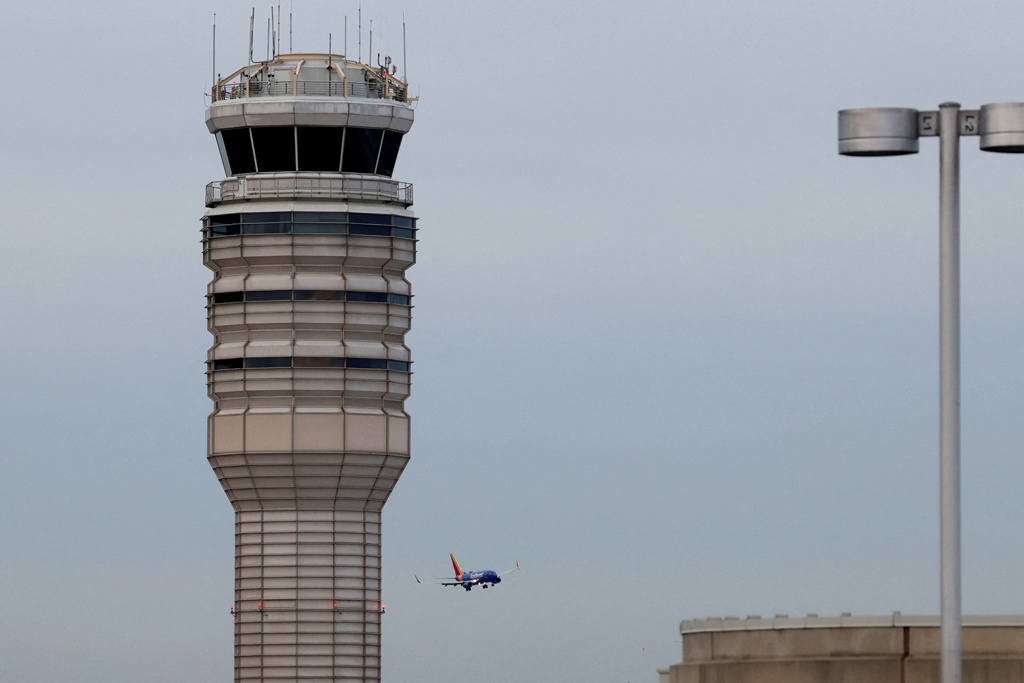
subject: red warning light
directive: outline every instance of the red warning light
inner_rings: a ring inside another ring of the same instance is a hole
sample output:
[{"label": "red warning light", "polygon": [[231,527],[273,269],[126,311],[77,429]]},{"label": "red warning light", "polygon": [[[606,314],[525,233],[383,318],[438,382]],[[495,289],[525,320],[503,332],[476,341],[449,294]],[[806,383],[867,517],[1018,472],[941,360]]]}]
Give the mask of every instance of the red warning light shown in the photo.
[{"label": "red warning light", "polygon": [[335,602],[333,605],[336,610],[338,606],[338,603]]}]

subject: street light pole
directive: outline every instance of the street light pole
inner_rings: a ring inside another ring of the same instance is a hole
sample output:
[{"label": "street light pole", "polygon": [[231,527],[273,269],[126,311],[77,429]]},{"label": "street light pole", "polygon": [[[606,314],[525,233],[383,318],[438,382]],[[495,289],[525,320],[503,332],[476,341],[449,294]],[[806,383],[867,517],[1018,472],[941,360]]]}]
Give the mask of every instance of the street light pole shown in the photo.
[{"label": "street light pole", "polygon": [[941,683],[962,683],[961,639],[960,446],[960,260],[959,140],[962,135],[980,135],[980,148],[988,152],[1024,153],[1024,103],[1002,103],[983,105],[980,110],[962,111],[958,102],[941,104],[938,112],[899,108],[852,109],[839,111],[839,154],[853,156],[888,156],[917,153],[919,137],[936,136],[940,137],[940,390],[941,652]]},{"label": "street light pole", "polygon": [[960,230],[959,173],[960,104],[944,102],[939,110],[940,164],[940,460],[941,482],[940,490],[941,538],[941,683],[961,683],[961,628],[960,467]]}]

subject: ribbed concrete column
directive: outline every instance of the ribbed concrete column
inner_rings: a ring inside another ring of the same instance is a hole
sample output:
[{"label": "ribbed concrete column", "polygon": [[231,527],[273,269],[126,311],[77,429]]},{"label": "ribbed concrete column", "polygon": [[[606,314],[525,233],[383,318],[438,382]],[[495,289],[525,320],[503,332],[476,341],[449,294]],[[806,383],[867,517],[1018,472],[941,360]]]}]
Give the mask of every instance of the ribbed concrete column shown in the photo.
[{"label": "ribbed concrete column", "polygon": [[237,680],[288,681],[307,679],[342,681],[380,681],[380,514],[371,512],[273,510],[236,513],[235,666]]}]

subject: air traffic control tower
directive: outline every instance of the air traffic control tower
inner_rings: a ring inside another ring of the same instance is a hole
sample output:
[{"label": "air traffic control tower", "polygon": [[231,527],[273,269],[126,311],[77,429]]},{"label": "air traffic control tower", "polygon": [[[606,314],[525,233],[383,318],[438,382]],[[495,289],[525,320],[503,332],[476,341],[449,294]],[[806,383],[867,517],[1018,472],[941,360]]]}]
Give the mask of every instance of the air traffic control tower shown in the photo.
[{"label": "air traffic control tower", "polygon": [[412,186],[391,179],[402,139],[414,120],[405,84],[386,66],[372,67],[329,54],[290,54],[247,66],[215,84],[205,122],[217,139],[226,177],[207,186],[203,234],[204,262],[214,273],[207,294],[208,328],[215,338],[207,363],[208,392],[215,405],[208,423],[208,458],[235,511],[234,677],[236,681],[379,681],[381,668],[381,511],[409,458],[409,418],[403,407],[410,388],[410,354],[403,337],[410,327],[411,291],[405,272],[415,261],[416,220],[411,212]]}]

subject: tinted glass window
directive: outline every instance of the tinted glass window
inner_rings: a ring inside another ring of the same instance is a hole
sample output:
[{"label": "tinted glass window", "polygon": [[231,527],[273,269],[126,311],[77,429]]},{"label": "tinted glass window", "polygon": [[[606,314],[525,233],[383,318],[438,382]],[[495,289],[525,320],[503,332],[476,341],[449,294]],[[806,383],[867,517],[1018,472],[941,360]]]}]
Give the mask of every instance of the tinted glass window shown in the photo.
[{"label": "tinted glass window", "polygon": [[364,302],[383,303],[387,301],[387,293],[350,291],[346,293],[346,301],[355,302]]},{"label": "tinted glass window", "polygon": [[252,173],[256,171],[249,132],[248,128],[225,130],[221,131],[225,149],[231,169],[233,175]]},{"label": "tinted glass window", "polygon": [[331,301],[331,300],[340,301],[344,300],[345,295],[345,291],[321,290],[296,290],[294,293],[294,298],[296,301],[303,300],[308,300]]},{"label": "tinted glass window", "polygon": [[293,367],[298,368],[310,368],[331,367],[331,361],[335,359],[325,357],[295,357],[293,360]]},{"label": "tinted glass window", "polygon": [[299,170],[306,171],[337,172],[340,166],[343,128],[333,127],[305,127],[301,126],[297,128],[298,162]]},{"label": "tinted glass window", "polygon": [[259,212],[242,214],[243,234],[275,234],[291,232],[291,212]]},{"label": "tinted glass window", "polygon": [[208,219],[210,227],[217,226],[236,224],[240,223],[240,214],[223,214],[225,215],[212,216]]},{"label": "tinted glass window", "polygon": [[291,357],[272,357],[268,358],[249,358],[245,359],[245,368],[286,368],[291,367]]},{"label": "tinted glass window", "polygon": [[224,215],[208,217],[207,222],[211,236],[221,236],[236,235],[240,234],[240,218],[239,214],[228,214]]},{"label": "tinted glass window", "polygon": [[317,223],[344,223],[348,221],[348,214],[344,212],[312,212],[307,211],[303,212],[295,212],[294,217],[296,222]]},{"label": "tinted glass window", "polygon": [[408,372],[410,368],[410,362],[379,359],[332,357],[264,357],[262,358],[248,358],[224,359],[213,361],[213,370],[226,370],[246,368],[322,368],[387,369],[397,371]]},{"label": "tinted glass window", "polygon": [[379,225],[391,225],[392,219],[391,215],[383,214],[349,213],[349,221],[352,223]]},{"label": "tinted glass window", "polygon": [[347,226],[343,224],[315,223],[302,223],[296,222],[293,230],[295,234],[347,234]]},{"label": "tinted glass window", "polygon": [[294,127],[256,127],[251,129],[257,164],[258,172],[295,171],[295,136]]},{"label": "tinted glass window", "polygon": [[291,221],[291,212],[253,212],[249,213],[241,214],[242,222],[246,224],[273,223],[286,223]]},{"label": "tinted glass window", "polygon": [[387,369],[387,361],[382,359],[346,358],[346,367],[360,369]]},{"label": "tinted glass window", "polygon": [[345,223],[347,219],[347,214],[343,212],[295,212],[294,217],[294,233],[299,234],[346,234],[347,230]]},{"label": "tinted glass window", "polygon": [[275,290],[271,291],[249,291],[245,292],[245,301],[274,301],[291,300],[291,290]]},{"label": "tinted glass window", "polygon": [[243,301],[243,297],[244,293],[239,291],[240,292],[232,292],[218,293],[213,295],[212,298],[213,303],[217,304],[224,303],[234,303]]},{"label": "tinted glass window", "polygon": [[374,174],[381,142],[382,134],[381,130],[359,128],[347,128],[342,163],[342,172]]},{"label": "tinted glass window", "polygon": [[349,234],[352,235],[379,236],[390,236],[392,230],[386,226],[357,225],[355,224],[349,226]]},{"label": "tinted glass window", "polygon": [[394,169],[402,139],[402,134],[394,131],[384,131],[379,160],[377,166],[377,173],[391,178]]},{"label": "tinted glass window", "polygon": [[409,305],[409,296],[405,295],[393,294],[389,294],[389,303],[394,304],[405,305]]},{"label": "tinted glass window", "polygon": [[292,212],[255,212],[240,214],[229,214],[205,219],[211,237],[242,234],[249,235],[272,234],[347,234],[365,236],[388,236],[414,240],[415,232],[414,226],[416,220],[408,217],[380,214],[333,212],[295,212],[293,217]]}]

